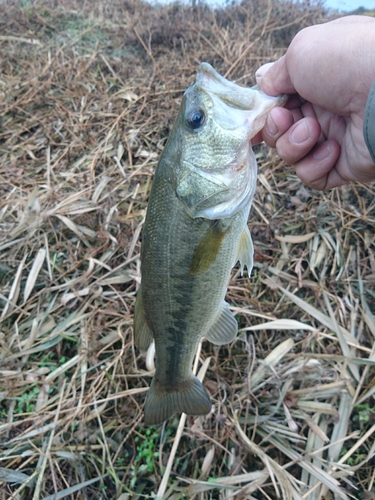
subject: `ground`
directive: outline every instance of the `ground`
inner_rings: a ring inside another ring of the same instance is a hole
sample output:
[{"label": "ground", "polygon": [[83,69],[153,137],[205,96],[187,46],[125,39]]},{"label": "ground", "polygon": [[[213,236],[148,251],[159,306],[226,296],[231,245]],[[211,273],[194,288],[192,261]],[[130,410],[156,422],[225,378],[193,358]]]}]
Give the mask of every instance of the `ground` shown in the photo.
[{"label": "ground", "polygon": [[207,417],[174,417],[161,427],[144,427],[142,408],[152,375],[149,364],[133,345],[132,326],[135,297],[141,279],[139,257],[142,227],[153,175],[181,101],[182,93],[193,80],[200,61],[208,61],[222,74],[244,85],[254,85],[254,73],[258,66],[283,54],[294,34],[305,26],[326,21],[335,14],[327,13],[320,2],[246,1],[215,10],[202,4],[193,9],[185,5],[151,6],[135,0],[80,2],[76,0],[25,1],[0,3],[0,457],[0,499],[121,499],[148,497],[216,499],[373,498],[375,438],[374,368],[375,306],[375,184],[355,184],[322,193],[304,187],[289,167],[264,145],[257,148],[259,179],[249,223],[255,246],[255,267],[250,279],[233,270],[227,298],[240,324],[239,338],[230,345],[218,348],[204,341],[196,365],[213,400],[213,410]]}]

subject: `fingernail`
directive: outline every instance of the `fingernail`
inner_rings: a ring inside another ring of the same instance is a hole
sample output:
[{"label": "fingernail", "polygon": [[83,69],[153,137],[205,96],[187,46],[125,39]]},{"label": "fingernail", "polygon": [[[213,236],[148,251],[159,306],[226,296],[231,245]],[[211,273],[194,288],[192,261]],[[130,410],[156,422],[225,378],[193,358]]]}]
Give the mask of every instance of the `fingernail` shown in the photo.
[{"label": "fingernail", "polygon": [[279,132],[279,130],[274,121],[271,115],[270,114],[267,118],[266,125],[266,129],[269,135],[272,136],[276,136]]},{"label": "fingernail", "polygon": [[319,161],[321,161],[328,157],[331,153],[331,150],[328,144],[322,144],[321,146],[316,149],[313,153],[313,158]]},{"label": "fingernail", "polygon": [[255,73],[256,79],[261,78],[266,74],[269,69],[274,63],[267,63],[258,68],[258,69]]},{"label": "fingernail", "polygon": [[[262,88],[263,82],[263,77],[265,76],[269,69],[273,64],[274,63],[269,63],[265,64],[259,68],[258,69],[255,74],[256,79],[256,83]],[[267,81],[267,77],[265,80]]]},{"label": "fingernail", "polygon": [[295,127],[292,131],[290,135],[290,138],[293,143],[297,144],[301,144],[305,142],[309,137],[309,130],[307,124],[303,121]]}]

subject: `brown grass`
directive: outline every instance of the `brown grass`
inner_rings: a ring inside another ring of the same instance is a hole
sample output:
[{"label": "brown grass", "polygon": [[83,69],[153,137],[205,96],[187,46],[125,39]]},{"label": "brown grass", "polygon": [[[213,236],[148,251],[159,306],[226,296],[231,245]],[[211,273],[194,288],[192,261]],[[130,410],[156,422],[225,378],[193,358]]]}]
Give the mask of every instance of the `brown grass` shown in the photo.
[{"label": "brown grass", "polygon": [[152,178],[158,158],[171,129],[184,90],[193,79],[199,63],[207,60],[221,73],[245,85],[252,85],[258,65],[281,56],[294,34],[302,27],[329,19],[319,1],[299,4],[288,1],[246,1],[214,11],[203,5],[195,9],[179,5],[152,7],[135,0],[107,1],[52,0],[29,2],[1,2],[0,7],[0,352],[0,498],[5,499],[122,499],[158,496],[166,499],[357,498],[360,491],[369,496],[374,484],[375,422],[375,319],[375,186],[356,184],[322,194],[303,187],[290,168],[264,146],[258,147],[259,183],[249,223],[256,249],[256,265],[251,279],[242,279],[234,269],[227,296],[242,329],[234,344],[218,348],[204,342],[195,365],[214,401],[212,413],[205,418],[173,418],[161,429],[143,427],[142,407],[152,373],[132,342],[132,316],[136,292],[140,282],[139,243]]}]

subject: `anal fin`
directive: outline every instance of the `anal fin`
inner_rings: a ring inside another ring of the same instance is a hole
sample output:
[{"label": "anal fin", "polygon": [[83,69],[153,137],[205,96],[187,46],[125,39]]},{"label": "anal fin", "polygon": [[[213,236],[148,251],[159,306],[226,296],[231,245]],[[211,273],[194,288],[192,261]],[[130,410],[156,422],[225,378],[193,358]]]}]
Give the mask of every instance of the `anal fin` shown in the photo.
[{"label": "anal fin", "polygon": [[238,326],[237,322],[235,318],[231,312],[227,303],[223,302],[222,306],[214,322],[208,331],[204,334],[205,338],[211,342],[216,345],[222,345],[231,343],[236,337],[238,332]]},{"label": "anal fin", "polygon": [[240,261],[240,265],[241,277],[243,274],[244,268],[246,265],[248,275],[250,276],[253,266],[253,258],[254,250],[252,240],[248,226],[247,225],[242,233],[240,238],[239,245],[237,250],[237,254],[236,261]]},{"label": "anal fin", "polygon": [[141,352],[145,352],[148,348],[153,340],[152,332],[147,323],[145,316],[142,298],[142,291],[140,287],[137,295],[134,314],[133,328],[134,334],[134,339],[135,345],[139,348]]},{"label": "anal fin", "polygon": [[160,424],[177,412],[183,412],[189,415],[204,415],[210,412],[212,405],[210,398],[200,381],[193,375],[190,379],[185,381],[178,387],[173,390],[170,390],[159,387],[153,378],[146,400],[144,411],[145,425],[156,425]]}]

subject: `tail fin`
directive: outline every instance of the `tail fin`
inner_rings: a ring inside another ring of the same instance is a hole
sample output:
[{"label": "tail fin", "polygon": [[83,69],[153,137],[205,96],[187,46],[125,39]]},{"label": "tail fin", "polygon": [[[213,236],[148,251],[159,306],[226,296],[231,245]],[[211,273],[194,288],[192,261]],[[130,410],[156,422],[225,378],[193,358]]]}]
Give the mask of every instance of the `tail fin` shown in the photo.
[{"label": "tail fin", "polygon": [[192,378],[182,384],[181,388],[173,391],[168,391],[159,388],[155,382],[155,378],[153,379],[147,396],[144,410],[145,418],[146,425],[156,425],[160,424],[177,412],[183,412],[189,415],[203,415],[209,413],[212,405],[210,398],[200,381],[194,375]]}]

